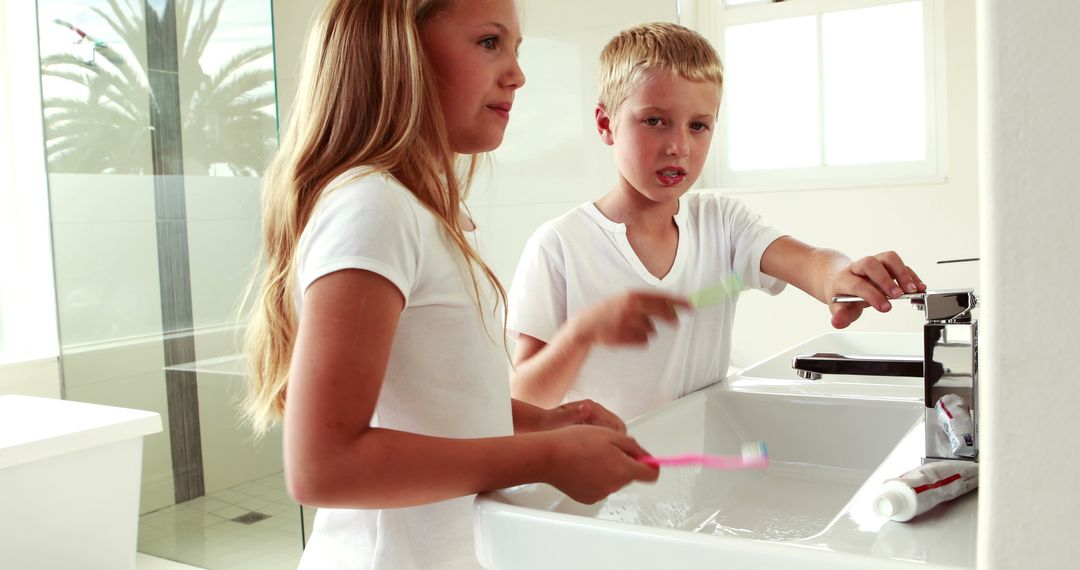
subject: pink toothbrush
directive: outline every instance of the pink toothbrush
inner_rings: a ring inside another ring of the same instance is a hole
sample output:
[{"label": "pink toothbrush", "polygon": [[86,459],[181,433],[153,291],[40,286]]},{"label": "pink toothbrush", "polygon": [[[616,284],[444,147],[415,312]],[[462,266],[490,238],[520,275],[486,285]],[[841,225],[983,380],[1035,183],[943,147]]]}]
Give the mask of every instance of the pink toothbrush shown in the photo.
[{"label": "pink toothbrush", "polygon": [[699,454],[688,454],[662,457],[644,456],[638,460],[653,466],[700,466],[725,470],[748,469],[763,469],[768,467],[769,461],[767,450],[764,442],[743,443],[740,456],[718,456]]}]

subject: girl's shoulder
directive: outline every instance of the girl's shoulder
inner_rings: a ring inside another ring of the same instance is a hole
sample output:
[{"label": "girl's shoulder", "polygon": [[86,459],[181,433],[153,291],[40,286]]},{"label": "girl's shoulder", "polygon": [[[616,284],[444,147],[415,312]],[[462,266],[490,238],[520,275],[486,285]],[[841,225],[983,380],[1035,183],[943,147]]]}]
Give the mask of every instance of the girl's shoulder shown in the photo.
[{"label": "girl's shoulder", "polygon": [[379,202],[388,201],[392,203],[406,204],[413,195],[391,175],[381,171],[363,167],[355,167],[341,174],[328,183],[321,198],[322,201]]},{"label": "girl's shoulder", "polygon": [[313,213],[313,219],[317,220],[324,217],[350,217],[361,215],[366,218],[379,217],[417,219],[425,209],[416,197],[391,174],[367,168],[359,167],[348,170],[331,181],[322,193]]}]

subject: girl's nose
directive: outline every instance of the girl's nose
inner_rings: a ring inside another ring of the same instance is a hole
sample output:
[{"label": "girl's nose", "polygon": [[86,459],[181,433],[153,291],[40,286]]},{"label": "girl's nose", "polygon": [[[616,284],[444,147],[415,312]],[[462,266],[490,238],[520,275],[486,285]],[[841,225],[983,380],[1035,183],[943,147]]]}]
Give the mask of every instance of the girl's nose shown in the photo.
[{"label": "girl's nose", "polygon": [[512,60],[509,69],[504,73],[500,79],[500,86],[504,88],[517,89],[521,88],[525,83],[525,76],[518,59],[515,54]]}]

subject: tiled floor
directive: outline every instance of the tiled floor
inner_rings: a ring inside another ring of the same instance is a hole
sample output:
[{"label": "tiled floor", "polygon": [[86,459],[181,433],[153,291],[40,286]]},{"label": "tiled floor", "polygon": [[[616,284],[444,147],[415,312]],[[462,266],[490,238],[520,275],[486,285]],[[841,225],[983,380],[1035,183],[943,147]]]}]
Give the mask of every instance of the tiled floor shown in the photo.
[{"label": "tiled floor", "polygon": [[[300,508],[288,497],[281,474],[277,474],[140,516],[138,550],[143,553],[209,570],[292,570],[296,568],[301,554]],[[253,513],[259,513],[268,517],[249,524],[232,520]],[[304,508],[305,530],[309,533],[315,509]]]}]

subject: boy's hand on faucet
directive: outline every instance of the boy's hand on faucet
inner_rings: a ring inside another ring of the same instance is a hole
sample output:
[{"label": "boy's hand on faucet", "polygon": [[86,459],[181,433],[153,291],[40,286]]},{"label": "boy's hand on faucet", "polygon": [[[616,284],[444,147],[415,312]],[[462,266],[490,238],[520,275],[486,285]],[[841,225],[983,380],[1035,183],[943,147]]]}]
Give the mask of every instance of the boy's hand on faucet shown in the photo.
[{"label": "boy's hand on faucet", "polygon": [[567,403],[555,408],[547,410],[538,426],[539,430],[550,430],[578,424],[592,425],[607,428],[625,434],[626,430],[626,425],[619,417],[601,405],[591,400],[586,399]]},{"label": "boy's hand on faucet", "polygon": [[677,322],[677,308],[693,309],[687,298],[654,291],[630,291],[612,296],[582,312],[571,323],[580,342],[605,345],[638,345],[646,343],[652,333],[656,330],[654,321],[658,319],[671,323]]},{"label": "boy's hand on faucet", "polygon": [[872,306],[882,313],[892,309],[888,299],[895,299],[906,293],[926,292],[926,286],[914,271],[892,250],[872,256],[867,256],[849,264],[833,275],[826,284],[825,290],[826,298],[830,300],[834,297],[847,295],[861,297],[867,303],[829,303],[833,327],[840,329],[845,328],[860,317],[864,308]]}]

